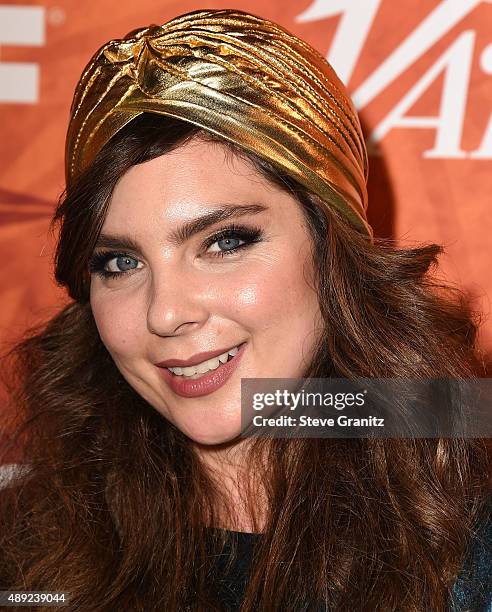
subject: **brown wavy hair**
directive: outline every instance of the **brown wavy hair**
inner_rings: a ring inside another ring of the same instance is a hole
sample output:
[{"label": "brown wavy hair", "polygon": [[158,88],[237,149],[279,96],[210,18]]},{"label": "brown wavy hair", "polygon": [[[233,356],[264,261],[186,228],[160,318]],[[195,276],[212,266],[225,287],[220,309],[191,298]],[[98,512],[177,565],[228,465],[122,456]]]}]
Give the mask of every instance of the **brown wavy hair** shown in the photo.
[{"label": "brown wavy hair", "polygon": [[[213,474],[202,465],[190,440],[138,395],[123,378],[100,339],[90,308],[88,263],[117,180],[132,166],[163,154],[197,136],[219,142],[250,161],[267,178],[295,195],[307,220],[312,239],[320,307],[324,320],[324,333],[305,377],[469,378],[485,374],[475,346],[478,320],[461,292],[438,281],[430,273],[443,249],[435,244],[400,249],[388,240],[371,243],[334,211],[325,211],[314,196],[268,162],[190,124],[144,113],[114,136],[76,183],[67,186],[52,221],[60,229],[54,270],[57,282],[67,288],[72,301],[44,325],[30,331],[5,357],[12,380],[9,386],[15,417],[16,441],[28,466],[0,495],[0,587],[4,589],[65,591],[72,594],[68,610],[98,611],[221,610],[215,591],[213,556],[222,550],[224,534],[206,527],[219,524],[219,508],[226,504]],[[488,462],[484,439],[256,439],[249,449],[251,470],[260,475],[268,510],[241,611],[311,610],[314,602],[325,602],[329,610],[444,611],[476,523],[488,494]],[[244,489],[256,525],[255,492],[249,484]]]}]

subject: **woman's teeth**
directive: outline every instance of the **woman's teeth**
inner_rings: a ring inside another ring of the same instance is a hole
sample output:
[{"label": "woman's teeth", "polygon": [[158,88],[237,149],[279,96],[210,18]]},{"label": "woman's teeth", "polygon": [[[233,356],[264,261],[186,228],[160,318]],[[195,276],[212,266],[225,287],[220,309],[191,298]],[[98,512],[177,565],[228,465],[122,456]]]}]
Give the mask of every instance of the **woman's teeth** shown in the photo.
[{"label": "woman's teeth", "polygon": [[214,370],[218,368],[220,364],[226,363],[228,361],[238,353],[239,349],[237,346],[218,356],[192,366],[184,367],[169,367],[168,369],[175,375],[187,377],[194,379],[198,378],[203,374],[210,370]]}]

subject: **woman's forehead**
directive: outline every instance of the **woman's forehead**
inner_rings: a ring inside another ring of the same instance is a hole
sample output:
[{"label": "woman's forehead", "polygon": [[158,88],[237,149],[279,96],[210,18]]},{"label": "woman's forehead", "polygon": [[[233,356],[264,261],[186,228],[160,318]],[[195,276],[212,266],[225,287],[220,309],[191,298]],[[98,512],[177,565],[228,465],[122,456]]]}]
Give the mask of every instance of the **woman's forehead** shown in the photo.
[{"label": "woman's forehead", "polygon": [[197,140],[188,142],[172,151],[143,163],[131,167],[121,178],[116,185],[111,198],[107,218],[116,217],[121,213],[126,215],[131,209],[138,216],[151,211],[163,215],[170,221],[195,216],[207,208],[212,208],[222,205],[235,205],[259,203],[272,206],[280,200],[293,200],[292,195],[271,182],[246,159],[236,154],[220,144]]}]

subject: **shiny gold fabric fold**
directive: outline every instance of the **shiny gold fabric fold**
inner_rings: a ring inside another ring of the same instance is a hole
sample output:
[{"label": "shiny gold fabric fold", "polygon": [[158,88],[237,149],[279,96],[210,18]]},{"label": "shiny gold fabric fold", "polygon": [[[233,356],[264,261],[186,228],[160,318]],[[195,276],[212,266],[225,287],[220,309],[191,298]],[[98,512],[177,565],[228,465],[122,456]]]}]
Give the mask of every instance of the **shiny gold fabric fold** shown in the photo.
[{"label": "shiny gold fabric fold", "polygon": [[117,131],[143,112],[158,113],[191,122],[273,162],[346,217],[356,227],[372,239],[372,231],[367,221],[367,154],[357,114],[344,86],[326,60],[309,45],[272,22],[238,10],[201,10],[182,15],[161,26],[153,25],[130,32],[124,39],[110,41],[95,54],[84,71],[75,91],[66,145],[66,177],[68,186]]}]

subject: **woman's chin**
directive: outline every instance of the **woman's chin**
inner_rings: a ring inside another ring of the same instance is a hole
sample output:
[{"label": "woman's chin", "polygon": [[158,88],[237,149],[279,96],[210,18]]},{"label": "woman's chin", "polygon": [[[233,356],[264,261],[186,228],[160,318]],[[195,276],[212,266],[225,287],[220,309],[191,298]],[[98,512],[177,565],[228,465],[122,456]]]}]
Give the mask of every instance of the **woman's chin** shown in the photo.
[{"label": "woman's chin", "polygon": [[177,425],[180,430],[189,438],[194,442],[201,445],[208,446],[224,444],[232,441],[239,437],[241,432],[240,424],[235,425],[217,427],[206,426],[203,423],[192,426],[183,426]]}]

